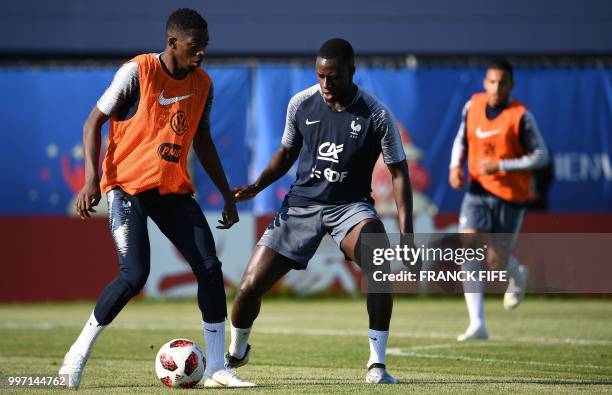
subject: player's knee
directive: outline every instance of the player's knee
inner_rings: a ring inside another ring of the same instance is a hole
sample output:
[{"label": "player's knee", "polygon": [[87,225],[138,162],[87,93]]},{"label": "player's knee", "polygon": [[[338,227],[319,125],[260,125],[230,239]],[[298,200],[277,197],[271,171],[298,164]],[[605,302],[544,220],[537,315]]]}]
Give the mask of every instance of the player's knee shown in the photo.
[{"label": "player's knee", "polygon": [[149,271],[142,269],[135,269],[131,270],[125,270],[120,272],[119,279],[124,286],[133,296],[139,293],[143,288],[146,283],[148,277]]},{"label": "player's knee", "polygon": [[205,258],[200,262],[194,265],[192,265],[193,271],[199,281],[216,281],[223,278],[222,269],[221,270],[222,265],[219,259],[215,256],[211,256]]},{"label": "player's knee", "polygon": [[491,255],[493,256],[489,256],[489,258],[487,261],[487,266],[489,270],[503,270],[507,265],[507,260],[502,257],[498,255]]},{"label": "player's knee", "polygon": [[205,257],[194,262],[189,262],[192,270],[197,279],[199,284],[211,284],[217,282],[223,282],[223,272],[221,269],[221,263],[215,254],[210,256]]},{"label": "player's knee", "polygon": [[251,300],[261,298],[263,291],[261,286],[259,286],[257,280],[252,276],[247,274],[243,278],[239,287],[239,291],[237,296],[240,298],[251,299]]},{"label": "player's knee", "polygon": [[383,225],[380,221],[372,219],[367,219],[360,222],[359,227],[360,225],[360,233],[358,239],[359,241],[365,234],[380,233],[385,233],[385,229]]},{"label": "player's knee", "polygon": [[506,267],[508,258],[508,254],[501,249],[489,248],[487,255],[487,268],[490,270],[502,270]]},{"label": "player's knee", "polygon": [[369,272],[374,269],[373,264],[374,249],[379,248],[389,248],[389,243],[386,237],[370,236],[373,234],[386,234],[383,225],[378,221],[369,219],[362,221],[360,232],[355,245],[354,255],[356,261],[364,272]]},{"label": "player's knee", "polygon": [[252,298],[252,296],[256,295],[256,291],[254,286],[253,286],[252,282],[248,281],[242,281],[239,287],[237,296],[240,298]]},{"label": "player's knee", "polygon": [[355,228],[359,229],[359,234],[357,240],[359,241],[363,239],[365,234],[376,233],[385,233],[384,226],[379,221],[372,219],[365,219],[358,224]]}]

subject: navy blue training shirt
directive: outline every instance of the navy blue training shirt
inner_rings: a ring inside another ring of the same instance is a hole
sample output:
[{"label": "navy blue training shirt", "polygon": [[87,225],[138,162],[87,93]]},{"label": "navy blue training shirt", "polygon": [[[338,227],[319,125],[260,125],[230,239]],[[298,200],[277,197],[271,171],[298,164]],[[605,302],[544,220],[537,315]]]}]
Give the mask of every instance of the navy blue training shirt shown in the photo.
[{"label": "navy blue training shirt", "polygon": [[340,204],[365,200],[370,200],[373,167],[382,151],[384,163],[390,164],[405,160],[401,138],[391,114],[387,108],[370,94],[359,88],[351,103],[342,111],[338,112],[330,107],[324,100],[318,84],[296,94],[289,102],[282,144],[289,149],[300,149],[298,164],[297,177],[286,197],[286,205],[301,207],[316,204]]}]

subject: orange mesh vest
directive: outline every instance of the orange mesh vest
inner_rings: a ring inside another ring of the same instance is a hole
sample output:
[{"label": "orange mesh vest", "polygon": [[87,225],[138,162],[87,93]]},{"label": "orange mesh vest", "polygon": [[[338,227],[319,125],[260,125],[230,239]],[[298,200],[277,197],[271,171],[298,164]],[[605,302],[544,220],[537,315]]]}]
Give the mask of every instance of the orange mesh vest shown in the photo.
[{"label": "orange mesh vest", "polygon": [[101,189],[106,192],[117,186],[132,195],[158,187],[160,194],[194,192],[193,186],[186,169],[187,156],[201,117],[211,83],[209,75],[199,67],[182,80],[175,80],[166,74],[155,54],[144,54],[130,60],[137,63],[140,89],[140,100],[136,113],[128,120],[120,121],[113,117],[110,122],[109,143],[103,164],[103,174],[101,182]]},{"label": "orange mesh vest", "polygon": [[470,178],[480,183],[489,192],[505,200],[515,202],[526,202],[530,195],[530,172],[526,171],[499,172],[489,175],[478,172],[478,165],[481,160],[487,158],[498,160],[517,158],[526,154],[526,150],[521,145],[519,141],[519,127],[521,119],[526,110],[525,106],[515,100],[498,116],[492,120],[487,119],[486,114],[487,97],[485,93],[479,93],[472,96],[467,115],[468,169]]}]

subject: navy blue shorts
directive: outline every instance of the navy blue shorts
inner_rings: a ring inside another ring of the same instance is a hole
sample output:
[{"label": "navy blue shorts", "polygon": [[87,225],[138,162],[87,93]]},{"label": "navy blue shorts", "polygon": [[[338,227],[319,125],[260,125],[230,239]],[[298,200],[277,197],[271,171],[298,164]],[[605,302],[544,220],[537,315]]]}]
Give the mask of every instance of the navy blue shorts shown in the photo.
[{"label": "navy blue shorts", "polygon": [[147,227],[147,217],[151,218],[163,233],[176,247],[190,264],[200,264],[208,260],[216,260],[216,251],[213,236],[205,217],[199,205],[191,194],[170,194],[160,195],[157,189],[151,189],[134,196],[127,193],[117,186],[107,193],[109,209],[109,225],[117,250],[120,260],[134,258],[135,261],[148,265],[145,261],[149,261],[149,241]]},{"label": "navy blue shorts", "polygon": [[282,255],[295,261],[300,265],[295,269],[306,269],[308,262],[315,254],[325,234],[329,234],[338,246],[352,229],[362,221],[368,219],[380,221],[374,206],[368,202],[356,202],[344,204],[308,206],[304,207],[281,207],[276,215],[269,225],[257,244],[267,246]]},{"label": "navy blue shorts", "polygon": [[209,226],[200,207],[191,194],[172,194],[160,195],[157,189],[148,190],[134,196],[117,187],[107,193],[110,229],[116,248],[119,260],[119,274],[104,290],[99,298],[94,312],[97,320],[103,325],[110,323],[132,297],[139,293],[147,280],[150,270],[150,248],[147,223],[149,217],[153,220],[162,232],[175,246],[192,268],[198,282],[198,302],[204,322],[222,322],[227,314],[221,264],[216,255],[215,243]]},{"label": "navy blue shorts", "polygon": [[519,232],[522,225],[525,211],[525,207],[519,204],[508,202],[489,193],[477,193],[467,192],[462,202],[459,221],[459,229],[473,228],[483,232],[494,233],[502,233],[515,234]]}]

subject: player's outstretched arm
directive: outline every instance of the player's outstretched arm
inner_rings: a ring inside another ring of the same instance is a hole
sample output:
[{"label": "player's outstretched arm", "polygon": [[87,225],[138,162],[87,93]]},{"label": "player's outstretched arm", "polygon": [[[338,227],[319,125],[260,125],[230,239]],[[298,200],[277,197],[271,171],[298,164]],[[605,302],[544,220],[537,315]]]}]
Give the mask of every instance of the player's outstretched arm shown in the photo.
[{"label": "player's outstretched arm", "polygon": [[299,156],[299,149],[291,149],[282,145],[281,145],[265,169],[253,184],[241,186],[235,189],[234,190],[234,195],[237,201],[241,201],[248,200],[254,197],[261,191],[287,173]]},{"label": "player's outstretched arm", "polygon": [[193,143],[194,150],[202,166],[224,198],[225,201],[224,210],[222,214],[222,219],[218,221],[220,225],[216,228],[223,229],[229,229],[234,223],[240,222],[233,195],[231,191],[214,143],[211,137],[210,128],[206,127],[200,127],[195,135]]},{"label": "player's outstretched arm", "polygon": [[84,163],[85,167],[85,184],[77,196],[75,206],[77,214],[83,219],[90,217],[91,213],[95,212],[94,207],[99,203],[101,196],[98,168],[101,143],[101,129],[103,124],[107,121],[109,117],[103,113],[95,105],[84,124],[83,131]]}]

